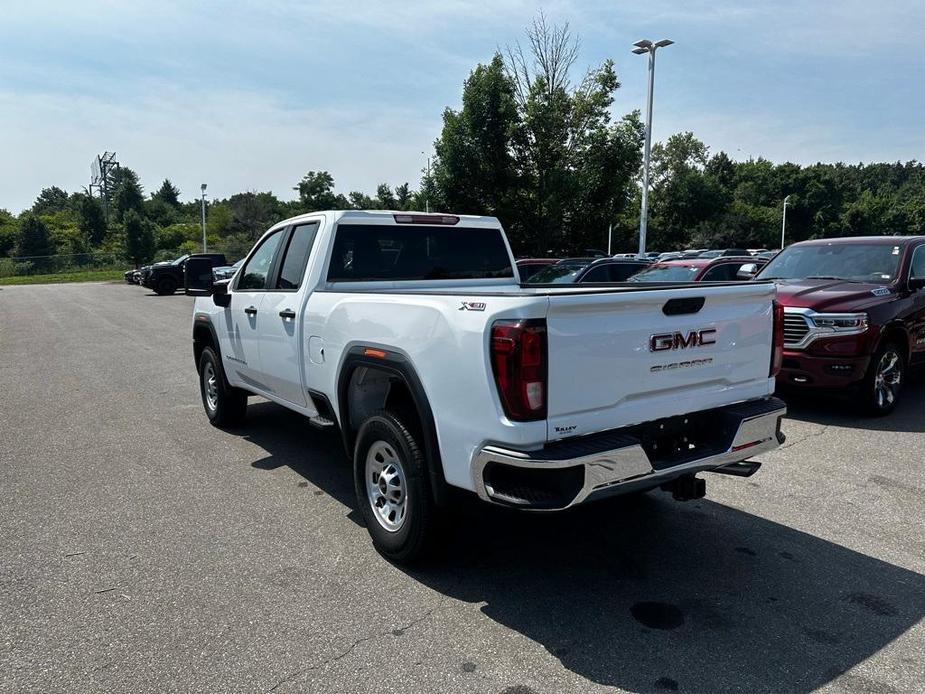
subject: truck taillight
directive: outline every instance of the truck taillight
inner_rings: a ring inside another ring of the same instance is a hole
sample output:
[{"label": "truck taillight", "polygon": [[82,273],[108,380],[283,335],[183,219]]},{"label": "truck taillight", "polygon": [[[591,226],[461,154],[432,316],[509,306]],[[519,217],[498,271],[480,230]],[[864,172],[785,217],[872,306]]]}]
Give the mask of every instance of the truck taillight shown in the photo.
[{"label": "truck taillight", "polygon": [[773,377],[777,376],[780,371],[782,366],[784,345],[784,306],[775,300],[773,303],[773,341],[769,376]]},{"label": "truck taillight", "polygon": [[492,325],[490,353],[495,380],[504,410],[509,419],[516,421],[528,421],[544,419],[546,415],[547,393],[547,340],[545,319],[532,320],[507,320],[497,321]]}]

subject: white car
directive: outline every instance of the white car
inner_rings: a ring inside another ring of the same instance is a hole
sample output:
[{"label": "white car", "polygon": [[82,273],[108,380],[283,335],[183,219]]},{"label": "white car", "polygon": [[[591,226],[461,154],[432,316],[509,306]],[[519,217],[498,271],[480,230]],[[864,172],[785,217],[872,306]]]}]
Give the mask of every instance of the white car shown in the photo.
[{"label": "white car", "polygon": [[357,496],[376,549],[395,561],[409,561],[433,541],[452,488],[467,490],[489,503],[524,509],[559,510],[609,495],[662,487],[679,499],[701,498],[705,483],[696,473],[710,471],[748,476],[760,465],[744,459],[778,447],[784,404],[771,396],[782,351],[782,312],[776,307],[773,283],[523,287],[499,220],[489,217],[361,211],[311,213],[278,223],[261,238],[231,281],[187,290],[198,296],[193,318],[194,350],[205,412],[215,426],[242,425],[249,395],[259,395],[306,416],[317,427],[337,427],[353,469]]}]

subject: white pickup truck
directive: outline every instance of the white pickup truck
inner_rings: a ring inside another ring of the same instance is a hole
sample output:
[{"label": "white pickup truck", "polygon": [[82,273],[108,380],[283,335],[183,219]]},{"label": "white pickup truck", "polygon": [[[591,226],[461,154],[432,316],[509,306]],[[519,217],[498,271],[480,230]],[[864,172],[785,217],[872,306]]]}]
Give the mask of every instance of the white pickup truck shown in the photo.
[{"label": "white pickup truck", "polygon": [[489,217],[361,211],[308,213],[276,224],[257,243],[231,280],[212,283],[211,267],[186,263],[187,293],[196,295],[192,338],[205,413],[216,426],[241,425],[249,396],[258,395],[305,415],[316,426],[338,428],[353,468],[358,502],[377,550],[395,561],[409,561],[428,547],[448,506],[451,487],[474,492],[484,501],[522,509],[557,510],[609,495],[661,487],[683,500],[704,495],[703,470],[749,476],[760,464],[744,460],[779,446],[784,403],[771,397],[783,347],[783,318],[772,283],[548,285],[522,284],[499,220]]}]

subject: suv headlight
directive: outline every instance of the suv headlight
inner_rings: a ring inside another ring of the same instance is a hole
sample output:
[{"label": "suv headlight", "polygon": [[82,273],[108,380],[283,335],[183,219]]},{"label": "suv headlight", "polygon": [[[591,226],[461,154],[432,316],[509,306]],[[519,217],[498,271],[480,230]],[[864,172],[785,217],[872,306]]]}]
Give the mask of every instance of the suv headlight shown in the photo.
[{"label": "suv headlight", "polygon": [[836,333],[860,333],[867,330],[869,321],[867,313],[846,313],[842,314],[830,313],[814,314],[811,319],[816,327]]}]

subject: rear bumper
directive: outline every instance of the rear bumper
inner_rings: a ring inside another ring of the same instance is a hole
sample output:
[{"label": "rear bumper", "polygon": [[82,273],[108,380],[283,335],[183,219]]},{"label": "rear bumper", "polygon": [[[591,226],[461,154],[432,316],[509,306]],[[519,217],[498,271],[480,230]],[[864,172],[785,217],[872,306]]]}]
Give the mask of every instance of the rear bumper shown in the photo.
[{"label": "rear bumper", "polygon": [[476,491],[483,500],[502,505],[535,510],[561,510],[598,497],[630,492],[640,488],[656,486],[688,474],[716,469],[777,448],[785,440],[779,425],[787,406],[780,400],[773,397],[647,423],[553,443],[534,451],[520,451],[497,445],[487,445],[475,456],[474,471]]},{"label": "rear bumper", "polygon": [[777,376],[778,385],[784,387],[801,387],[834,388],[844,387],[859,382],[864,378],[870,359],[869,355],[837,357],[811,355],[801,351],[791,351],[785,350],[781,372]]}]

